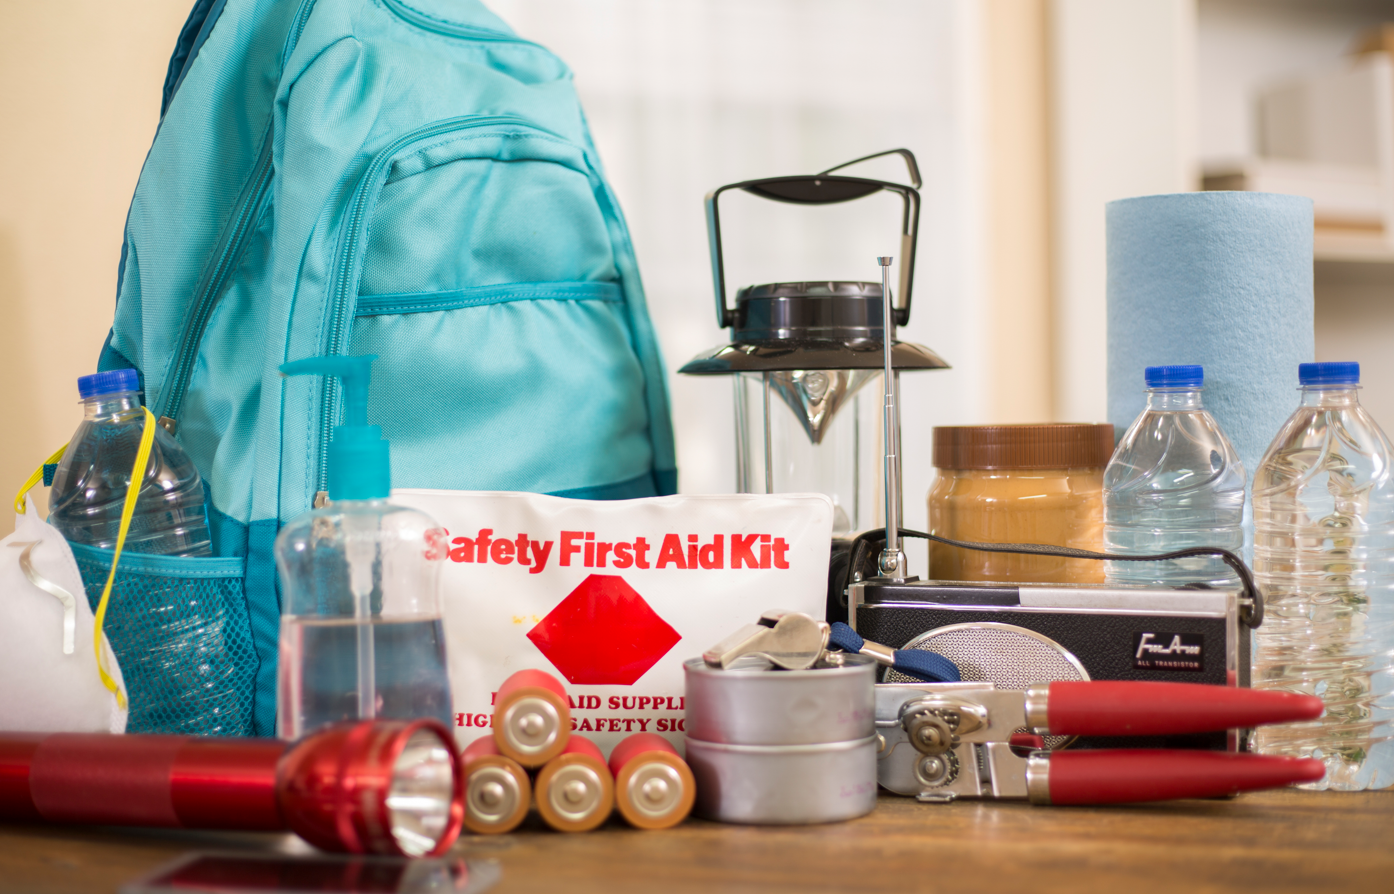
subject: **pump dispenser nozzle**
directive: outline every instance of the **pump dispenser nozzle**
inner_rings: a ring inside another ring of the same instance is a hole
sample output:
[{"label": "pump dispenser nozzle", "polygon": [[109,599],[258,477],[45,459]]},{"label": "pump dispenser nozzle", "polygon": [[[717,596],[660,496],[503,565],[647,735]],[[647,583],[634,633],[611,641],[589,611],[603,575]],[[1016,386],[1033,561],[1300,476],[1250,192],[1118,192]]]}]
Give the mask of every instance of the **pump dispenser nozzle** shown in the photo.
[{"label": "pump dispenser nozzle", "polygon": [[278,367],[283,376],[320,375],[339,377],[343,385],[344,423],[336,427],[328,451],[327,475],[330,500],[363,500],[388,498],[391,488],[389,442],[383,439],[380,426],[367,424],[367,405],[372,363],[378,355],[357,356],[320,356],[289,362]]}]

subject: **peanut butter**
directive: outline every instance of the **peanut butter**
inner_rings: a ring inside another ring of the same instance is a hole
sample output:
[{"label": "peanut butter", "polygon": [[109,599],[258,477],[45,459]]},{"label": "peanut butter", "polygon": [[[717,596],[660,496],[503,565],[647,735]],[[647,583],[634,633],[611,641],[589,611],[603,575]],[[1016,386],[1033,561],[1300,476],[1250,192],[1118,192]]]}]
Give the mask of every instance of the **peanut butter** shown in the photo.
[{"label": "peanut butter", "polygon": [[[934,463],[940,471],[928,497],[930,533],[954,539],[1006,543],[1037,543],[1100,551],[1103,544],[1102,476],[1113,445],[1111,425],[1055,425],[944,427],[934,429]],[[1103,583],[1103,568],[1100,561],[974,551],[930,542],[930,576],[940,580],[1065,583]]]}]

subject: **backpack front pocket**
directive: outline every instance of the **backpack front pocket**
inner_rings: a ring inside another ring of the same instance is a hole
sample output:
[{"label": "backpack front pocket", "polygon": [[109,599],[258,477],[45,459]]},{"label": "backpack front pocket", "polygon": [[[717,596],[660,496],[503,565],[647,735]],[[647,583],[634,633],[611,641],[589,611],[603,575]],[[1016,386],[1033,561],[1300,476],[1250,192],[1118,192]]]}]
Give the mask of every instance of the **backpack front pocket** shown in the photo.
[{"label": "backpack front pocket", "polygon": [[[643,369],[634,346],[626,292],[616,263],[614,240],[623,227],[602,205],[603,186],[584,149],[517,119],[471,118],[437,123],[395,142],[376,157],[356,190],[339,242],[326,320],[326,353],[377,354],[368,414],[392,443],[394,486],[597,492],[615,496],[651,495],[653,458]],[[327,383],[319,434],[323,490],[323,452],[337,416],[337,388]]]},{"label": "backpack front pocket", "polygon": [[376,354],[368,412],[392,444],[393,486],[554,493],[609,486],[600,495],[618,498],[652,495],[652,456],[640,363],[631,351],[615,349],[629,343],[620,288],[614,283],[528,283],[459,292],[361,298],[351,344],[353,354]]}]

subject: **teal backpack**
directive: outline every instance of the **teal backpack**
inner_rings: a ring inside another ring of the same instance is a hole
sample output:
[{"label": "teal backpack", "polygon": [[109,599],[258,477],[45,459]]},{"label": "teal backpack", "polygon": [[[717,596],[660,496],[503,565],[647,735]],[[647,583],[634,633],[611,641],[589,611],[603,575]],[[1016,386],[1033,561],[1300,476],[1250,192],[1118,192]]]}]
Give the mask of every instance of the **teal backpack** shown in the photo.
[{"label": "teal backpack", "polygon": [[[115,649],[166,649],[167,671],[126,677],[132,704],[130,731],[273,735],[279,610],[272,547],[279,526],[308,509],[325,486],[326,447],[342,408],[334,381],[279,376],[284,362],[321,354],[376,354],[368,414],[390,441],[394,487],[531,491],[598,500],[674,493],[677,474],[664,376],[626,225],[599,163],[567,67],[546,49],[521,39],[476,0],[197,0],[170,62],[159,129],[142,171],[126,224],[115,320],[98,368],[140,370],[147,405],[176,435],[204,476],[215,559],[123,556],[106,628]],[[104,583],[110,556],[83,549],[78,558],[90,594]],[[198,624],[201,638],[178,638]]]}]

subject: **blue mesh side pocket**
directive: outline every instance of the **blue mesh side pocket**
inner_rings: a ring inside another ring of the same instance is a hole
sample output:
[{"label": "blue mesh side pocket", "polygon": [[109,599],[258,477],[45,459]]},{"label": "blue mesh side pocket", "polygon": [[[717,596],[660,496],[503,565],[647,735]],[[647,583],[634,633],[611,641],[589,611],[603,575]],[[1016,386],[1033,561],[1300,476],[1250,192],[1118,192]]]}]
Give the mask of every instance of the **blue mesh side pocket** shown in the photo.
[{"label": "blue mesh side pocket", "polygon": [[[251,636],[244,591],[245,560],[236,558],[183,558],[137,554],[123,551],[103,626],[120,666],[130,702],[127,732],[237,736],[252,736],[253,685],[258,663]],[[71,543],[92,609],[98,608],[114,552]]]}]

